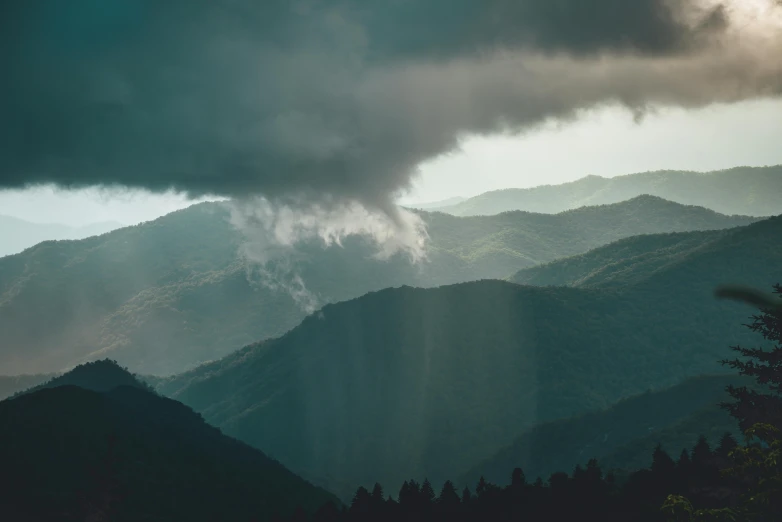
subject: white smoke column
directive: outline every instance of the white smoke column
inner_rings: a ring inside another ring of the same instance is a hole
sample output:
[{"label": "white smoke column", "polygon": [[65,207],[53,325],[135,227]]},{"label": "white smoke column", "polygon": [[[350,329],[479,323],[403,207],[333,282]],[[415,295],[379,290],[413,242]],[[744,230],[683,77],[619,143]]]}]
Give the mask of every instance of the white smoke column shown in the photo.
[{"label": "white smoke column", "polygon": [[321,306],[323,299],[308,290],[296,267],[300,254],[296,248],[297,244],[314,240],[322,243],[323,248],[342,247],[342,242],[346,237],[359,235],[370,239],[376,248],[373,258],[377,262],[385,262],[398,253],[406,256],[412,264],[426,262],[426,244],[428,237],[424,223],[418,215],[401,208],[394,208],[389,211],[371,210],[354,201],[323,205],[303,206],[294,201],[285,203],[271,201],[260,196],[241,200],[233,200],[229,203],[231,223],[246,237],[239,253],[246,262],[248,281],[278,291],[286,291],[302,309],[309,314]]}]

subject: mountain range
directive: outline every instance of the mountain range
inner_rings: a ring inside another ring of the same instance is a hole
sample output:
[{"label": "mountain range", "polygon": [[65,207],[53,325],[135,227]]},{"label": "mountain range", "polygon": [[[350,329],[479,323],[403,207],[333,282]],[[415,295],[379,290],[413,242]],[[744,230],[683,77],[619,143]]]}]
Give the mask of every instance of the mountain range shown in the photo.
[{"label": "mountain range", "polygon": [[103,234],[123,226],[121,223],[114,221],[100,222],[78,227],[51,223],[35,223],[10,216],[0,215],[0,257],[18,253],[43,241],[52,240],[75,240]]},{"label": "mountain range", "polygon": [[400,288],[371,293],[357,299],[326,306],[281,337],[254,344],[224,358],[157,383],[157,390],[190,406],[227,433],[264,450],[301,475],[342,496],[374,480],[393,484],[415,475],[435,481],[460,475],[535,425],[606,408],[620,400],[642,392],[676,385],[689,377],[724,372],[718,361],[728,354],[730,345],[757,341],[741,326],[750,312],[745,306],[713,299],[713,288],[728,281],[768,289],[779,277],[782,253],[777,241],[782,235],[782,216],[734,229],[719,240],[620,289],[522,286],[498,281],[481,281],[431,289]]},{"label": "mountain range", "polygon": [[507,482],[509,469],[520,466],[529,477],[546,478],[558,471],[571,471],[575,465],[585,465],[590,458],[597,458],[604,468],[618,473],[650,467],[653,450],[658,444],[675,458],[684,449],[693,448],[702,434],[713,447],[726,432],[737,438],[741,437],[737,421],[717,406],[730,398],[724,389],[729,385],[754,387],[752,382],[732,375],[696,376],[669,388],[647,392],[624,399],[603,410],[597,410],[581,415],[538,424],[520,435],[509,445],[467,471],[457,482],[461,485],[475,485],[482,475],[489,482],[500,484]]},{"label": "mountain range", "polygon": [[441,206],[437,210],[459,216],[492,215],[508,211],[521,210],[546,213],[556,213],[585,206],[616,203],[644,194],[653,195],[684,204],[702,206],[728,215],[735,214],[758,216],[768,216],[782,214],[782,166],[763,167],[741,167],[705,173],[682,171],[662,171],[641,173],[607,178],[591,175],[573,182],[557,185],[548,185],[525,189],[506,189],[485,193],[450,206]]},{"label": "mountain range", "polygon": [[311,485],[259,451],[224,435],[187,407],[147,390],[145,385],[110,361],[99,361],[62,376],[64,381],[52,383],[0,403],[0,460],[3,464],[0,476],[0,499],[4,519],[22,522],[45,520],[71,521],[94,520],[130,521],[149,520],[227,521],[273,520],[275,515],[291,516],[298,507],[311,514],[325,504],[340,505],[339,501],[327,492]]},{"label": "mountain range", "polygon": [[467,198],[456,196],[458,197],[454,197],[437,201],[420,203],[407,205],[410,208],[422,210],[435,210],[444,207],[455,205],[462,202],[466,200]]},{"label": "mountain range", "polygon": [[625,237],[660,232],[721,229],[752,223],[759,218],[723,215],[703,208],[681,205],[650,196],[641,196],[625,202],[564,212],[556,215],[515,212],[489,217],[460,218],[441,213],[421,213],[429,231],[428,261],[415,266],[400,254],[387,261],[375,260],[373,244],[365,238],[347,237],[341,245],[328,248],[316,240],[299,246],[286,258],[260,267],[241,254],[248,237],[230,223],[231,209],[224,203],[202,203],[149,222],[78,241],[46,241],[22,253],[0,259],[0,327],[5,341],[0,349],[0,365],[7,374],[55,372],[91,359],[109,356],[138,372],[163,375],[175,373],[205,361],[213,360],[260,339],[279,336],[297,325],[308,313],[325,303],[348,300],[379,289],[409,285],[428,287],[489,278],[505,278],[523,268],[578,254]]}]

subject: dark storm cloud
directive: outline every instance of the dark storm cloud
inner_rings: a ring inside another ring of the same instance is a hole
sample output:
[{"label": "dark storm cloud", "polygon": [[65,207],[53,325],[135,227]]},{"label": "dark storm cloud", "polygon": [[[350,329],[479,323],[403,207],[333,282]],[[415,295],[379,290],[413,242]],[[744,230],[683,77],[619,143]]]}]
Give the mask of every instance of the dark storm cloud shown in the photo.
[{"label": "dark storm cloud", "polygon": [[609,51],[634,52],[647,55],[676,53],[696,48],[725,27],[727,22],[724,8],[720,3],[706,7],[691,0],[434,0],[425,1],[405,0],[356,0],[352,6],[372,35],[373,53],[385,57],[401,56],[419,58],[423,56],[446,58],[490,51],[498,47],[533,47],[543,51],[585,55]]},{"label": "dark storm cloud", "polygon": [[461,135],[521,129],[551,117],[570,118],[578,109],[616,100],[636,110],[651,104],[694,106],[780,94],[779,38],[772,37],[730,46],[729,10],[717,4],[702,8],[693,0],[429,0],[304,1],[256,0],[4,0],[0,8],[0,188],[52,182],[65,187],[112,185],[233,196],[251,194],[324,204],[357,201],[365,206],[389,211],[393,193],[407,186],[417,164],[455,147]]}]

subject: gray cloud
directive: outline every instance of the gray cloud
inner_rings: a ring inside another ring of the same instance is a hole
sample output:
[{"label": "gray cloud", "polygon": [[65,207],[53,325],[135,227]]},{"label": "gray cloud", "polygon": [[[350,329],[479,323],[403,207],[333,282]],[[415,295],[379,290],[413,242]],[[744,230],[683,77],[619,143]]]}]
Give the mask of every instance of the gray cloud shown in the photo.
[{"label": "gray cloud", "polygon": [[0,10],[0,187],[12,188],[47,182],[66,187],[114,185],[239,197],[257,193],[282,205],[303,207],[316,201],[321,213],[342,215],[334,208],[354,203],[401,219],[391,203],[393,195],[408,186],[418,163],[456,147],[460,135],[522,130],[550,118],[573,118],[580,109],[617,101],[638,112],[655,105],[698,106],[782,94],[781,32],[773,16],[755,19],[737,8],[742,2],[712,2],[708,0],[430,0],[347,0],[341,1],[223,0],[4,0]]},{"label": "gray cloud", "polygon": [[412,0],[354,0],[352,8],[370,33],[373,55],[385,57],[403,56],[410,58],[430,57],[449,58],[491,51],[499,47],[508,48],[529,47],[548,52],[561,51],[580,56],[617,51],[654,55],[683,52],[708,43],[709,39],[727,26],[727,12],[721,3],[701,3],[691,0],[499,0],[431,0],[424,2]]}]

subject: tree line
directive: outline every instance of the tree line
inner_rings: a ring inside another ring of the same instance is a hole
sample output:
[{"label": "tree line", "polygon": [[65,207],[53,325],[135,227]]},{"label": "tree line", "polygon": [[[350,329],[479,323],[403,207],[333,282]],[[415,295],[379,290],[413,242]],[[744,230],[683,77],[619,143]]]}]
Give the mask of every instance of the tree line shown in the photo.
[{"label": "tree line", "polygon": [[[782,307],[777,300],[764,300],[758,293],[733,288],[720,290],[717,296],[741,300],[759,307],[761,311],[747,326],[772,344],[771,349],[732,347],[739,357],[721,362],[744,375],[753,377],[765,392],[729,386],[727,390],[733,401],[720,404],[736,419],[746,438],[741,443],[727,432],[713,450],[703,436],[691,450],[684,450],[675,459],[659,446],[653,451],[651,467],[621,476],[604,472],[595,458],[583,466],[579,465],[570,473],[558,472],[543,480],[528,481],[521,468],[513,469],[507,486],[494,485],[481,478],[475,486],[458,491],[453,482],[447,480],[438,493],[427,479],[420,484],[414,480],[405,481],[394,499],[377,483],[371,491],[363,487],[358,488],[349,505],[340,507],[328,503],[310,517],[298,510],[292,517],[274,517],[279,522],[397,522],[480,522],[601,520],[605,522],[646,521],[694,522],[707,521],[728,521],[769,522],[782,520],[782,364]],[[774,293],[782,297],[782,286],[774,285]]]}]

